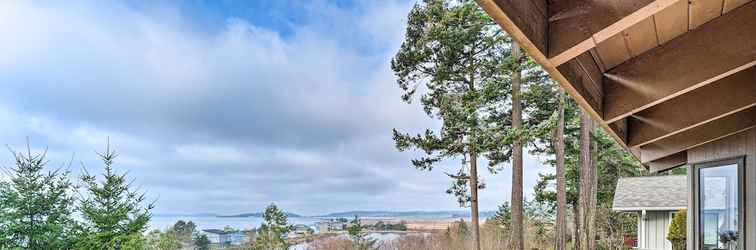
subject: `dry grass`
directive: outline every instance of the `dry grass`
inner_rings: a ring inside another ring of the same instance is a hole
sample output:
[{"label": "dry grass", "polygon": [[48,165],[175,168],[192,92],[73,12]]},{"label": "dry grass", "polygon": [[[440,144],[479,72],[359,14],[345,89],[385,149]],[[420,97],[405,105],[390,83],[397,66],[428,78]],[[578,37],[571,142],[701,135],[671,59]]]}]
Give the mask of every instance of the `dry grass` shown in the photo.
[{"label": "dry grass", "polygon": [[[447,221],[446,227],[442,230],[435,230],[429,233],[421,234],[409,234],[403,235],[397,239],[376,246],[378,250],[465,250],[472,249],[473,240],[469,231],[470,225],[466,223],[464,225],[458,221]],[[507,249],[509,234],[504,230],[492,223],[485,223],[481,228],[481,248],[484,250],[494,250]],[[341,237],[334,237],[312,243],[308,249],[311,250],[364,250],[355,248],[348,239]],[[535,237],[530,234],[527,238],[527,244],[526,249],[551,249],[550,240],[540,237]],[[426,223],[425,225],[437,225],[440,223]],[[549,234],[543,237],[551,237]]]}]

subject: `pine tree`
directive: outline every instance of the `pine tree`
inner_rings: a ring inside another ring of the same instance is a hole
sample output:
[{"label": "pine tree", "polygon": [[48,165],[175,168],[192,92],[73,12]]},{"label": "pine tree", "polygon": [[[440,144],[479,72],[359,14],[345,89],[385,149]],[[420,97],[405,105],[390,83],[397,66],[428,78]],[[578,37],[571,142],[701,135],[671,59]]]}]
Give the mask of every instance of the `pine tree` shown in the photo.
[{"label": "pine tree", "polygon": [[132,187],[125,174],[118,174],[114,169],[114,161],[117,157],[116,153],[110,149],[109,143],[104,153],[98,153],[104,164],[104,172],[99,182],[96,175],[90,175],[85,168],[80,180],[84,185],[86,193],[82,195],[79,209],[85,222],[83,233],[76,247],[82,249],[115,249],[138,248],[146,246],[146,240],[143,236],[151,216],[150,210],[155,206],[151,202],[144,207],[145,199],[145,194],[137,191]]},{"label": "pine tree", "polygon": [[372,250],[376,249],[375,244],[376,246],[377,240],[368,238],[360,219],[356,215],[347,228],[349,236],[352,241],[355,250]]},{"label": "pine tree", "polygon": [[195,249],[200,250],[209,250],[210,248],[210,241],[206,234],[196,234],[194,237],[194,241]]},{"label": "pine tree", "polygon": [[556,178],[557,213],[555,227],[555,250],[566,250],[566,226],[567,202],[565,166],[565,140],[564,136],[565,124],[565,108],[566,104],[564,91],[560,89],[558,97],[557,119],[557,123],[554,129],[553,141],[555,154]]},{"label": "pine tree", "polygon": [[500,143],[496,134],[501,132],[505,122],[492,114],[501,113],[508,94],[509,85],[507,65],[511,65],[509,54],[508,37],[474,1],[449,1],[427,0],[413,8],[409,14],[405,40],[392,61],[392,68],[398,77],[397,83],[404,92],[402,99],[409,104],[418,94],[421,104],[428,116],[442,121],[442,128],[437,133],[429,129],[423,133],[414,135],[393,130],[397,149],[401,151],[416,149],[423,151],[425,155],[411,161],[415,168],[429,171],[446,159],[462,158],[461,166],[455,173],[447,174],[454,180],[447,192],[456,196],[461,206],[470,206],[472,217],[472,230],[474,249],[480,249],[477,190],[485,186],[478,177],[478,157],[487,154]]},{"label": "pine tree", "polygon": [[263,217],[264,221],[258,231],[257,236],[252,245],[252,249],[263,250],[285,250],[289,248],[288,244],[284,239],[285,235],[292,230],[292,225],[289,225],[287,221],[287,216],[284,211],[278,208],[275,204],[270,204],[265,210]]},{"label": "pine tree", "polygon": [[[523,207],[524,203],[523,190],[523,148],[524,138],[520,135],[513,137],[512,148],[512,168],[511,193],[512,215],[512,231],[511,235],[512,239],[510,247],[516,250],[524,250],[524,232]],[[521,59],[522,61],[521,51],[517,43],[512,43],[512,54],[514,65],[512,76],[512,93],[511,91],[512,111],[511,117],[512,123],[512,130],[517,131],[523,129],[522,118],[522,101],[521,96],[522,84]]]},{"label": "pine tree", "polygon": [[[511,232],[512,215],[511,208],[508,202],[504,202],[503,204],[499,206],[492,219],[501,230],[504,234],[509,235]],[[505,239],[506,244],[504,245],[506,246],[510,245],[511,242],[507,239]]]},{"label": "pine tree", "polygon": [[11,151],[15,159],[15,166],[7,168],[10,179],[9,183],[0,183],[0,249],[7,249],[21,248],[26,249],[63,249],[70,248],[73,241],[73,231],[76,225],[72,215],[74,199],[71,194],[74,188],[69,179],[69,172],[65,170],[45,171],[46,159],[46,152],[33,155],[28,145],[26,154]]}]

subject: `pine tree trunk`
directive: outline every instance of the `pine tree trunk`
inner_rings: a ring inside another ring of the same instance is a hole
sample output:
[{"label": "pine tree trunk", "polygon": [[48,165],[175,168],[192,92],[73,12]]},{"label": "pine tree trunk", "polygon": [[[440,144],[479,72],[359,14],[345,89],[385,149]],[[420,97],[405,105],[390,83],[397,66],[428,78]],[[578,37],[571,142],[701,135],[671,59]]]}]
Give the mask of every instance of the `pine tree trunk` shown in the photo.
[{"label": "pine tree trunk", "polygon": [[[511,196],[512,214],[512,249],[517,250],[524,250],[523,203],[523,144],[522,139],[518,137],[514,142],[512,157],[512,192]],[[515,42],[512,43],[512,56],[515,62],[515,70],[512,76],[512,128],[516,131],[522,128],[522,116],[520,91],[521,85],[521,73],[520,69],[521,53],[519,45]]]},{"label": "pine tree trunk", "polygon": [[578,199],[579,205],[579,218],[581,225],[577,228],[581,242],[581,250],[592,250],[593,243],[596,239],[591,237],[592,233],[591,233],[593,218],[593,211],[590,210],[593,185],[591,149],[591,135],[593,124],[592,120],[584,110],[580,117],[581,121],[580,140],[580,160],[581,164],[580,173],[579,195]]},{"label": "pine tree trunk", "polygon": [[554,136],[554,148],[556,156],[557,205],[557,214],[555,228],[555,250],[566,250],[566,214],[567,210],[566,197],[565,159],[564,128],[565,123],[564,118],[564,107],[565,103],[564,92],[561,88],[559,91],[558,116]]},{"label": "pine tree trunk", "polygon": [[[595,241],[597,232],[596,229],[597,205],[597,201],[598,163],[598,144],[597,140],[591,140],[591,164],[589,169],[591,174],[589,199],[588,236],[590,239],[588,242],[589,249],[595,249],[596,241]],[[591,119],[591,135],[595,135],[596,127],[595,123]]]},{"label": "pine tree trunk", "polygon": [[581,220],[579,204],[573,204],[573,212],[574,230],[572,231],[573,249],[576,250],[582,249],[582,246],[580,238],[580,232],[579,228],[581,227]]},{"label": "pine tree trunk", "polygon": [[478,185],[477,162],[477,154],[473,149],[470,154],[470,178],[471,204],[471,217],[473,230],[474,250],[481,250],[480,243],[479,217],[478,210]]}]

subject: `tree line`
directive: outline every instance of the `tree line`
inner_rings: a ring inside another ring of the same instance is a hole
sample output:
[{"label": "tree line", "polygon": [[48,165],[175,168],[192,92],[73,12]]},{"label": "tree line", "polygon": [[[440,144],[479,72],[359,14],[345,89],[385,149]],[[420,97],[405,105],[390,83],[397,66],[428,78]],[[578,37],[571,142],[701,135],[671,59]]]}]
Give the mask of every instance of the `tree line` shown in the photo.
[{"label": "tree line", "polygon": [[[472,0],[423,0],[415,5],[408,14],[405,38],[390,65],[397,78],[396,83],[403,93],[400,99],[409,104],[418,102],[428,116],[441,122],[440,128],[411,133],[393,129],[393,137],[398,151],[418,150],[421,155],[410,162],[413,167],[425,171],[448,165],[450,161],[460,161],[455,171],[445,173],[450,177],[451,183],[447,193],[455,196],[460,205],[471,209],[472,249],[480,250],[480,229],[478,214],[478,190],[486,187],[479,177],[479,163],[485,163],[488,172],[497,173],[510,165],[512,176],[512,191],[507,208],[510,218],[506,249],[525,250],[523,179],[523,150],[548,158],[544,163],[556,167],[555,173],[541,175],[535,190],[535,201],[554,209],[554,249],[563,250],[570,244],[575,249],[597,249],[597,236],[614,237],[623,230],[607,229],[603,223],[597,224],[597,220],[614,220],[611,225],[627,225],[631,219],[621,219],[627,216],[612,214],[610,207],[618,177],[640,175],[642,170],[638,163],[592,121],[589,115],[564,93],[533,60],[525,55],[517,44]],[[568,216],[572,217],[571,223],[567,221]],[[571,234],[567,229],[572,224]]]},{"label": "tree line", "polygon": [[[164,232],[157,230],[145,234],[152,216],[151,211],[154,207],[155,202],[146,200],[145,193],[132,186],[133,181],[128,178],[125,172],[115,171],[115,161],[118,155],[108,144],[104,151],[97,154],[102,162],[102,170],[100,174],[91,174],[85,166],[75,185],[68,166],[52,170],[45,170],[48,164],[46,151],[34,154],[28,144],[25,152],[10,151],[14,159],[14,166],[2,168],[8,179],[0,182],[0,249],[29,249],[33,250],[66,249],[88,250],[93,249],[144,250],[210,249],[210,241],[206,234],[200,234],[193,222],[178,221]],[[284,236],[291,231],[292,226],[288,224],[286,214],[272,203],[263,214],[264,222],[255,232],[258,237],[252,236],[252,240],[244,249],[277,250],[284,250],[289,248]]]},{"label": "tree line", "polygon": [[83,167],[83,173],[79,176],[80,184],[74,184],[71,179],[71,172],[63,167],[52,171],[46,171],[46,151],[34,154],[28,145],[26,152],[11,151],[15,161],[13,166],[4,168],[9,180],[0,182],[0,249],[147,249],[147,241],[143,234],[148,225],[154,203],[146,201],[145,194],[134,188],[125,173],[119,173],[113,169],[117,153],[108,146],[105,151],[98,154],[104,168],[100,175],[91,174]]}]

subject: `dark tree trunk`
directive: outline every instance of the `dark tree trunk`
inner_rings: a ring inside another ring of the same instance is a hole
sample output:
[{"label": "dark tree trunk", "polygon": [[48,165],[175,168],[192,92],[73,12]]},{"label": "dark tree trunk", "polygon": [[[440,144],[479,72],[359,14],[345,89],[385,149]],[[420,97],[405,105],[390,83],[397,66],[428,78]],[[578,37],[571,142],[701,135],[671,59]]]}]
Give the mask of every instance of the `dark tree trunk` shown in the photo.
[{"label": "dark tree trunk", "polygon": [[474,246],[474,250],[480,250],[480,234],[479,225],[478,202],[478,185],[477,162],[477,153],[473,150],[470,154],[470,183],[471,199],[471,215]]},{"label": "dark tree trunk", "polygon": [[591,133],[593,130],[593,122],[586,112],[582,110],[580,118],[581,119],[580,142],[580,160],[581,164],[580,173],[579,198],[578,196],[579,208],[579,220],[581,224],[577,228],[581,242],[581,250],[592,250],[595,245],[595,233],[593,233],[594,221],[594,212],[591,208],[595,194],[594,189],[594,179],[593,160],[591,156]]},{"label": "dark tree trunk", "polygon": [[573,249],[576,250],[582,249],[581,239],[580,234],[581,221],[579,220],[581,219],[580,212],[579,204],[573,204],[573,212],[574,230],[572,231]]},{"label": "dark tree trunk", "polygon": [[565,103],[564,92],[561,88],[559,92],[557,124],[554,133],[554,148],[556,156],[557,206],[557,214],[555,228],[555,250],[566,250],[566,214],[567,210],[566,197],[565,157],[564,130],[564,107]]},{"label": "dark tree trunk", "polygon": [[[590,170],[590,183],[589,204],[588,211],[589,209],[588,234],[588,238],[591,239],[587,242],[589,249],[595,249],[596,245],[596,233],[597,235],[596,226],[597,211],[598,179],[598,144],[597,140],[591,140],[591,162],[589,170]],[[590,135],[595,135],[596,125],[591,119],[591,131]]]},{"label": "dark tree trunk", "polygon": [[[522,138],[518,137],[514,142],[512,156],[512,192],[511,196],[512,214],[512,249],[517,250],[524,250],[524,236],[523,213],[523,145]],[[517,131],[522,128],[521,91],[521,73],[520,68],[521,52],[518,44],[513,42],[512,47],[512,56],[515,62],[515,69],[512,75],[512,128]]]}]

